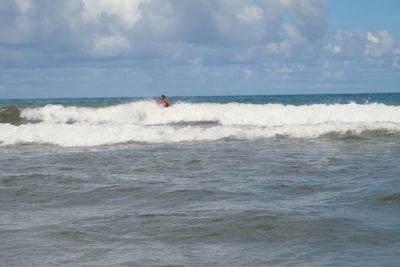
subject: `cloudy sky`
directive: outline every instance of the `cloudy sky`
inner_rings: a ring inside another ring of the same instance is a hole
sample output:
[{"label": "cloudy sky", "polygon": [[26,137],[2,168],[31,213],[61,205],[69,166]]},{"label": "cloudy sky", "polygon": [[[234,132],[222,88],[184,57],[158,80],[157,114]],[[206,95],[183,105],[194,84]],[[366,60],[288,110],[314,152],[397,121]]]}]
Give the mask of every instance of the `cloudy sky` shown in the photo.
[{"label": "cloudy sky", "polygon": [[400,92],[400,1],[390,0],[176,0],[0,0],[0,98],[27,97],[155,96],[162,93],[170,95],[290,94],[317,93]]}]

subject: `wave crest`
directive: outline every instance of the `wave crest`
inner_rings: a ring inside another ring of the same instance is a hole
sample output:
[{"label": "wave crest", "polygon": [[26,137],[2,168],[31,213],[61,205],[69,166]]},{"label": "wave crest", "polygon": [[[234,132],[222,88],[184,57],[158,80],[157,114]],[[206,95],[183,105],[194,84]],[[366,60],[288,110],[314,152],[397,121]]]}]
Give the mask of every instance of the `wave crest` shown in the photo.
[{"label": "wave crest", "polygon": [[5,144],[30,143],[45,143],[63,146],[92,146],[131,142],[163,143],[168,142],[197,141],[214,140],[226,138],[243,139],[255,139],[282,136],[298,138],[316,138],[334,133],[340,135],[348,134],[359,135],[368,131],[383,132],[387,134],[400,134],[400,107],[381,104],[335,104],[331,105],[319,104],[298,106],[275,104],[247,104],[233,103],[223,104],[201,103],[197,104],[185,103],[178,103],[169,108],[162,108],[152,101],[139,101],[120,105],[101,107],[84,107],[52,105],[36,108],[29,108],[22,110],[20,117],[28,122],[22,125],[0,124],[0,143]]},{"label": "wave crest", "polygon": [[21,110],[16,106],[8,106],[10,107],[1,108],[0,111],[0,123],[8,123],[14,125],[20,125],[23,121],[23,120],[21,116]]}]

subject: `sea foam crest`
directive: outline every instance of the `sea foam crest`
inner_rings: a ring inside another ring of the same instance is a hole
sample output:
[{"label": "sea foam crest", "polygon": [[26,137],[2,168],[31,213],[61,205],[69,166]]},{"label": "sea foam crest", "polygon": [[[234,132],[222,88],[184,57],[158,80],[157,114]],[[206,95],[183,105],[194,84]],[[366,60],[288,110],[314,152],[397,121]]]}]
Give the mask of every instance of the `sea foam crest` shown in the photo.
[{"label": "sea foam crest", "polygon": [[225,104],[203,103],[198,104],[184,103],[178,103],[167,109],[159,107],[154,101],[142,101],[125,104],[97,108],[55,105],[48,105],[44,107],[23,110],[21,116],[29,120],[53,123],[77,123],[100,124],[106,123],[152,125],[157,124],[165,124],[177,122],[214,121],[224,125],[239,125],[272,126],[299,124],[316,124],[337,122],[342,123],[350,123],[387,122],[400,123],[400,107],[381,104],[335,104],[331,105],[319,104],[298,106],[275,104],[249,104],[231,103]]},{"label": "sea foam crest", "polygon": [[50,105],[38,108],[23,109],[20,116],[30,123],[20,125],[0,124],[0,143],[4,145],[23,143],[44,143],[62,146],[92,146],[131,142],[160,143],[215,140],[224,138],[249,139],[269,138],[282,135],[297,138],[314,138],[330,133],[347,134],[361,134],[366,131],[382,130],[391,132],[400,133],[400,107],[381,104],[335,104],[331,105],[319,104],[298,106],[275,104],[249,104],[231,103],[225,104],[203,103],[177,103],[169,108],[162,108],[152,101],[140,101],[125,104],[103,107],[85,107]]}]

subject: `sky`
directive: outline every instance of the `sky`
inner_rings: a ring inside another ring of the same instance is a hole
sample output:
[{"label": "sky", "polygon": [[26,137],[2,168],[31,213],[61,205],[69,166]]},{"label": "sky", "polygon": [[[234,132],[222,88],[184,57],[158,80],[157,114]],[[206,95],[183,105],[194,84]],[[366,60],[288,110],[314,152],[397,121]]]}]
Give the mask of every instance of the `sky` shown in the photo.
[{"label": "sky", "polygon": [[169,96],[220,95],[341,93],[382,92],[400,92],[400,1],[392,0],[164,0],[0,0],[0,98],[108,97],[137,96],[149,97],[164,94]]}]

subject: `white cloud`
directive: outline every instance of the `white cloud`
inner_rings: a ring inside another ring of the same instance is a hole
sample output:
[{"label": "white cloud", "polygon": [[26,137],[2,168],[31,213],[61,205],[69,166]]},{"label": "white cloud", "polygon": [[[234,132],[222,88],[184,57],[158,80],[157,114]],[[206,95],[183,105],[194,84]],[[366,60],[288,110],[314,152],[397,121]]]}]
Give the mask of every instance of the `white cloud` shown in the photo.
[{"label": "white cloud", "polygon": [[367,33],[366,38],[368,41],[366,45],[365,46],[364,54],[368,57],[373,57],[377,58],[392,54],[394,54],[396,50],[396,47],[394,38],[386,31],[380,31],[375,34],[374,34],[370,32]]},{"label": "white cloud", "polygon": [[[6,24],[0,28],[0,43],[33,43],[39,51],[46,51],[46,49],[75,51],[78,56],[92,50],[92,55],[103,54],[101,47],[114,47],[109,51],[121,51],[129,48],[131,55],[145,55],[166,58],[173,56],[170,49],[174,46],[179,46],[182,51],[180,59],[187,62],[192,57],[191,52],[200,49],[204,52],[212,54],[214,50],[222,51],[218,46],[222,45],[238,49],[229,56],[236,54],[240,57],[239,52],[248,50],[249,46],[259,47],[251,55],[241,61],[251,60],[265,53],[264,48],[268,43],[274,52],[289,55],[289,47],[305,41],[304,30],[309,24],[304,16],[314,16],[320,13],[321,5],[317,2],[302,0],[301,4],[297,1],[289,1],[285,4],[279,1],[239,0],[207,0],[197,1],[157,0],[62,0],[47,2],[28,0],[15,0],[15,4],[6,5],[2,14],[10,14]],[[322,25],[325,18],[318,17]],[[113,52],[116,56],[121,53]]]},{"label": "white cloud", "polygon": [[328,51],[333,54],[337,55],[341,53],[342,51],[342,50],[341,46],[337,45],[328,44],[324,46],[324,49]]},{"label": "white cloud", "polygon": [[131,29],[142,16],[139,6],[143,3],[148,3],[149,0],[92,0],[83,0],[83,5],[82,16],[84,21],[91,23],[99,23],[102,15],[105,14],[109,16],[118,18],[122,22],[123,26]]},{"label": "white cloud", "polygon": [[198,66],[202,64],[203,59],[200,57],[196,57],[187,61],[189,62],[189,63],[194,66]]},{"label": "white cloud", "polygon": [[96,57],[113,57],[121,55],[128,51],[130,47],[130,43],[129,42],[126,38],[122,36],[115,35],[113,36],[100,36],[95,38],[92,51],[92,55]]},{"label": "white cloud", "polygon": [[380,43],[380,41],[378,37],[374,35],[370,32],[367,32],[367,40],[373,43],[378,44]]},{"label": "white cloud", "polygon": [[327,9],[326,5],[327,1],[311,0],[290,0],[282,1],[285,5],[291,15],[290,19],[296,26],[297,30],[301,33],[304,38],[308,40],[313,41],[317,40],[323,37],[327,29]]},{"label": "white cloud", "polygon": [[245,78],[253,78],[257,76],[258,74],[258,73],[248,68],[245,68],[244,70],[244,74]]},{"label": "white cloud", "polygon": [[304,37],[301,34],[297,29],[295,25],[292,25],[285,23],[282,26],[282,35],[283,39],[290,41],[292,43],[301,43],[305,41]]},{"label": "white cloud", "polygon": [[339,46],[333,46],[332,51],[334,54],[339,54],[341,51],[341,47]]},{"label": "white cloud", "polygon": [[34,38],[35,32],[35,19],[32,15],[32,3],[28,0],[16,0],[14,1],[3,1],[0,5],[0,43],[12,45],[26,44],[30,42]]},{"label": "white cloud", "polygon": [[20,12],[24,14],[24,13],[28,13],[31,10],[32,6],[31,0],[15,0],[16,5]]},{"label": "white cloud", "polygon": [[339,29],[328,37],[323,46],[324,51],[328,52],[329,55],[333,55],[340,60],[344,60],[357,59],[363,56],[364,49],[365,45],[365,32],[358,29]]},{"label": "white cloud", "polygon": [[[0,50],[1,66],[29,66],[40,63],[42,65],[68,64],[72,61],[90,65],[107,64],[107,59],[124,59],[124,64],[139,65],[165,64],[170,69],[182,64],[191,68],[200,65],[204,67],[224,66],[234,63],[240,65],[239,76],[243,76],[243,64],[250,71],[255,69],[252,64],[274,64],[298,71],[292,65],[301,63],[308,68],[317,68],[326,60],[333,61],[332,73],[345,62],[367,61],[372,65],[381,58],[393,56],[399,51],[395,38],[386,30],[376,32],[355,28],[347,28],[330,31],[327,25],[326,0],[282,0],[278,1],[256,0],[205,0],[197,1],[175,0],[60,0],[56,1],[10,0],[0,4],[0,11],[3,16],[0,20],[0,44],[8,44]],[[281,73],[281,67],[277,67],[275,73]],[[89,57],[93,57],[93,63]]]},{"label": "white cloud", "polygon": [[291,52],[293,46],[287,41],[282,41],[284,42],[276,42],[270,43],[266,45],[267,54],[289,56]]},{"label": "white cloud", "polygon": [[255,6],[245,6],[240,12],[237,16],[239,20],[243,23],[248,24],[255,24],[259,22],[263,17],[264,10],[259,7]]},{"label": "white cloud", "polygon": [[293,69],[286,66],[283,66],[280,70],[281,73],[293,73]]},{"label": "white cloud", "polygon": [[255,55],[255,50],[254,48],[250,48],[242,52],[238,52],[234,54],[234,60],[241,62],[245,62],[251,60]]}]

